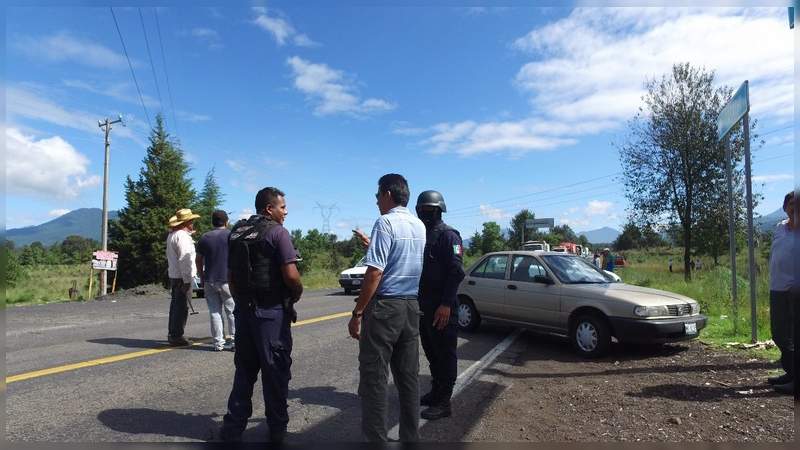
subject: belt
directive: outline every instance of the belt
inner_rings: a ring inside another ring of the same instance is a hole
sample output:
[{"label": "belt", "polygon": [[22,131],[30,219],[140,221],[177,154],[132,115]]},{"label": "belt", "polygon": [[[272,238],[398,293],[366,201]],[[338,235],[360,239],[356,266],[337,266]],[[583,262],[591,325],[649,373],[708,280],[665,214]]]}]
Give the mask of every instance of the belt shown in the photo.
[{"label": "belt", "polygon": [[415,295],[377,295],[374,297],[378,300],[390,299],[407,300],[417,300],[418,297]]}]

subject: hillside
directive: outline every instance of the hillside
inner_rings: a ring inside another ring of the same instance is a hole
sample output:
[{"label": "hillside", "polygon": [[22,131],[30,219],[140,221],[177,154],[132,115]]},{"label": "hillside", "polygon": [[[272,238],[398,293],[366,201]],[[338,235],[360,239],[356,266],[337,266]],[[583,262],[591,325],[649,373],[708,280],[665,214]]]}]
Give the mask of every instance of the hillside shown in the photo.
[{"label": "hillside", "polygon": [[621,232],[613,228],[607,227],[603,227],[603,228],[576,233],[579,235],[584,235],[590,243],[609,243],[614,242]]},{"label": "hillside", "polygon": [[[13,242],[17,246],[27,245],[37,240],[47,246],[61,241],[72,234],[100,241],[102,210],[98,208],[82,208],[71,211],[57,218],[39,225],[6,230],[6,239]],[[117,211],[109,211],[109,221],[117,217]]]}]

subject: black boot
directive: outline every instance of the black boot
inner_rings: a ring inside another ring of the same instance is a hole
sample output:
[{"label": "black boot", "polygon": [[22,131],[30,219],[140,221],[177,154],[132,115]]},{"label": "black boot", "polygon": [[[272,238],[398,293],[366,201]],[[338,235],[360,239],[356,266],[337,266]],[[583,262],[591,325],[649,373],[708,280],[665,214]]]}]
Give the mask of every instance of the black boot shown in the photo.
[{"label": "black boot", "polygon": [[767,381],[770,385],[778,385],[787,383],[791,381],[792,381],[792,376],[787,373],[787,374],[782,375],[768,378]]},{"label": "black boot", "polygon": [[421,417],[427,420],[435,420],[450,416],[452,415],[450,399],[452,395],[453,386],[446,388],[441,388],[438,397],[432,405],[421,413]]},{"label": "black boot", "polygon": [[431,384],[431,390],[427,393],[420,397],[420,405],[425,406],[432,406],[436,402],[438,394],[440,389],[439,387],[439,383],[434,380]]}]

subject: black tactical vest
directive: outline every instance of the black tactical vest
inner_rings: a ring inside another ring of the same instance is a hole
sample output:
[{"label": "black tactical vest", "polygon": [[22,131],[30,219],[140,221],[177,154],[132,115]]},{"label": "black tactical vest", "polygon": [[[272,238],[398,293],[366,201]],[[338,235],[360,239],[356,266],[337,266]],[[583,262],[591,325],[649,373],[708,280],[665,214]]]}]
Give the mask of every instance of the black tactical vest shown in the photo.
[{"label": "black tactical vest", "polygon": [[229,266],[236,296],[235,300],[252,300],[259,306],[268,307],[282,304],[289,295],[280,270],[280,266],[274,263],[273,258],[276,251],[275,247],[266,241],[266,234],[278,223],[263,215],[254,215],[247,219],[241,220],[234,225],[229,237]]},{"label": "black tactical vest", "polygon": [[437,296],[441,295],[443,288],[443,283],[447,275],[447,266],[444,261],[439,260],[442,253],[440,238],[445,231],[452,231],[459,235],[458,231],[442,222],[441,222],[428,232],[424,251],[423,268],[420,285],[420,295],[425,296]]}]

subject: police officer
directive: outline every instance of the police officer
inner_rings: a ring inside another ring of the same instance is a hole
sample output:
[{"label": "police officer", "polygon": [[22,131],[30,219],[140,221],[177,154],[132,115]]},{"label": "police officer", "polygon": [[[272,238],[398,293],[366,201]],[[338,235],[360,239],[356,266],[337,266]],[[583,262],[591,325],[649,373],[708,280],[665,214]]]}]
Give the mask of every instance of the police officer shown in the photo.
[{"label": "police officer", "polygon": [[464,276],[462,265],[463,249],[459,232],[442,222],[442,213],[446,211],[446,206],[442,195],[438,191],[429,190],[421,193],[418,197],[416,207],[417,215],[425,225],[427,233],[422,272],[418,296],[422,313],[420,321],[420,333],[423,350],[429,362],[432,381],[431,391],[421,397],[420,404],[429,407],[421,412],[421,416],[429,421],[451,416],[450,400],[457,375],[457,314],[458,308],[457,289]]},{"label": "police officer", "polygon": [[296,263],[299,258],[288,232],[282,225],[287,212],[284,193],[273,187],[267,187],[257,193],[255,203],[257,214],[238,222],[232,230],[229,239],[228,279],[230,289],[235,302],[235,372],[233,385],[228,402],[228,411],[223,420],[221,438],[225,441],[239,441],[252,413],[252,396],[254,384],[260,370],[270,442],[280,442],[284,439],[288,422],[287,401],[291,362],[292,339],[289,321],[297,321],[292,304],[299,300],[303,289]]}]

